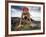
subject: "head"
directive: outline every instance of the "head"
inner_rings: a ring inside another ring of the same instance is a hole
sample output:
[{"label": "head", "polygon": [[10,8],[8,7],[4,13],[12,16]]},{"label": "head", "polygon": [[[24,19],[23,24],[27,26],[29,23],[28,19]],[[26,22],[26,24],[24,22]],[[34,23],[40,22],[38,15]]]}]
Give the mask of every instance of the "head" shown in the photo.
[{"label": "head", "polygon": [[25,13],[29,11],[30,10],[26,7],[24,7],[23,9],[23,13],[24,11]]}]

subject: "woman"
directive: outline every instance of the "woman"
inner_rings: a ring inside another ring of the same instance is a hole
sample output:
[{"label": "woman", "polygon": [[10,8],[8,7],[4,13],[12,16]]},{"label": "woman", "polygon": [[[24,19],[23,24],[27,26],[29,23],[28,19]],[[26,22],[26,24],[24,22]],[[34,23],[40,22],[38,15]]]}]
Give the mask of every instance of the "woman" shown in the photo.
[{"label": "woman", "polygon": [[18,27],[18,30],[27,30],[31,29],[31,20],[29,10],[26,6],[25,8],[24,6],[22,14],[20,21],[20,23]]}]

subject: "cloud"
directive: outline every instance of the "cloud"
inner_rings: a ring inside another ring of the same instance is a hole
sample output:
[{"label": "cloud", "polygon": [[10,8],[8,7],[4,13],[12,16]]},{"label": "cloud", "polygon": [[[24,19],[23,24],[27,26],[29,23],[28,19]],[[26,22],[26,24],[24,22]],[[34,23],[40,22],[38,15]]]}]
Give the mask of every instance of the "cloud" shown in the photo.
[{"label": "cloud", "polygon": [[[30,16],[33,20],[40,21],[40,12],[38,11],[32,11],[34,10],[30,11],[29,12],[31,16]],[[22,13],[22,10],[20,10],[12,8],[11,11],[11,17],[21,17]]]}]

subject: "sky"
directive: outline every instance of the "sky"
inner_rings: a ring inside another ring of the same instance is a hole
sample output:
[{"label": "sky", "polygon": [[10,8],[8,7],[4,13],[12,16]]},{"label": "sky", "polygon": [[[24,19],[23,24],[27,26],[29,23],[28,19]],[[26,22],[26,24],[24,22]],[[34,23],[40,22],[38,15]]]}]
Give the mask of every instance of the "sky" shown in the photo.
[{"label": "sky", "polygon": [[[41,12],[41,8],[36,6],[30,6],[26,8],[30,9],[29,10],[30,16],[33,20],[37,21],[41,21],[40,20],[41,15],[40,17]],[[23,10],[21,9],[25,6],[11,6],[11,17],[21,17]]]}]

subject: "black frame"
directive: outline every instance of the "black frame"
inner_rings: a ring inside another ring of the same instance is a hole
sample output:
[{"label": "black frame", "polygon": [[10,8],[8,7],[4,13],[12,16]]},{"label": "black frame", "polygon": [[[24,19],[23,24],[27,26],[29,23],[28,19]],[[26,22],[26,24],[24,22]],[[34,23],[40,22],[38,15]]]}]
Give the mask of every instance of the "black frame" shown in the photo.
[{"label": "black frame", "polygon": [[[43,2],[30,2],[18,1],[5,1],[5,36],[17,36],[26,35],[36,35],[41,34],[45,34],[45,3]],[[11,34],[9,35],[8,32],[8,3],[21,3],[32,4],[42,4],[43,6],[43,32],[39,33],[35,33],[23,34]]]}]

